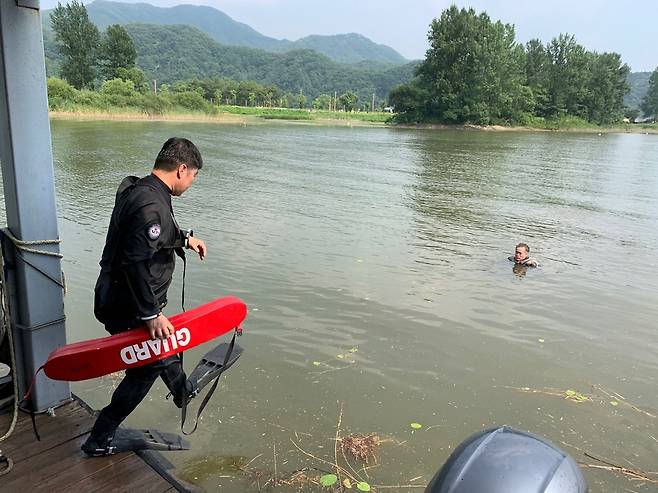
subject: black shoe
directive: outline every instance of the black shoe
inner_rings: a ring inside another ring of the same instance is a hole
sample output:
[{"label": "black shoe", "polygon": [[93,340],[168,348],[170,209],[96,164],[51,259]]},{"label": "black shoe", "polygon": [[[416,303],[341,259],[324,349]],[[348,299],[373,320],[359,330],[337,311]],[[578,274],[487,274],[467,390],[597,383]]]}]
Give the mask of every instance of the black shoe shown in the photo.
[{"label": "black shoe", "polygon": [[97,439],[89,435],[86,441],[82,444],[81,449],[84,453],[92,457],[100,457],[109,455],[113,455],[115,453],[114,449],[111,445],[112,441],[112,437],[101,439]]},{"label": "black shoe", "polygon": [[[229,368],[236,362],[244,351],[242,347],[235,343],[227,361],[226,357],[231,344],[227,343],[222,343],[204,355],[191,374],[185,383],[186,390],[185,393],[186,403],[190,403],[191,399],[198,395],[201,390],[215,379],[220,373]],[[174,396],[174,404],[181,409],[183,400],[180,396]]]}]

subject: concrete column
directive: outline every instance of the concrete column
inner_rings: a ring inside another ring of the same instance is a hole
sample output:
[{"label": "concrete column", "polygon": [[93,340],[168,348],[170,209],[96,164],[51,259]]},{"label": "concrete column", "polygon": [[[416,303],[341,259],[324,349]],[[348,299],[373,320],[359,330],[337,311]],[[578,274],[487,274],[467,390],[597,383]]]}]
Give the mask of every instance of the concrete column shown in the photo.
[{"label": "concrete column", "polygon": [[[0,0],[0,152],[8,227],[19,240],[49,240],[58,238],[51,137],[48,113],[42,29],[37,0]],[[36,370],[43,364],[52,350],[66,343],[62,288],[50,279],[61,280],[60,258],[25,252],[11,256],[10,272],[13,330],[19,367],[18,372],[20,391],[24,392]],[[41,373],[35,385],[31,398],[34,409],[39,411],[57,405],[70,397],[69,383],[50,381]],[[34,248],[59,253],[58,245],[41,245]]]}]

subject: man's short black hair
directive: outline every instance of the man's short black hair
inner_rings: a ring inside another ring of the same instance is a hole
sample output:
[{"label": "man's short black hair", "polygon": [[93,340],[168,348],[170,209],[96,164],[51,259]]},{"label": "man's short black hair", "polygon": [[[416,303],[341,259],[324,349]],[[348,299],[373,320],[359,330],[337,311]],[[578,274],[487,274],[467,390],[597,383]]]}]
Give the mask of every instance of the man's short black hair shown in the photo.
[{"label": "man's short black hair", "polygon": [[530,253],[530,247],[525,243],[520,243],[518,244],[517,244],[516,248],[525,248],[526,252],[529,253]]},{"label": "man's short black hair", "polygon": [[203,163],[199,150],[190,140],[183,138],[172,137],[165,142],[157,156],[155,161],[154,168],[166,171],[174,171],[181,164],[185,164],[193,168],[202,169]]}]

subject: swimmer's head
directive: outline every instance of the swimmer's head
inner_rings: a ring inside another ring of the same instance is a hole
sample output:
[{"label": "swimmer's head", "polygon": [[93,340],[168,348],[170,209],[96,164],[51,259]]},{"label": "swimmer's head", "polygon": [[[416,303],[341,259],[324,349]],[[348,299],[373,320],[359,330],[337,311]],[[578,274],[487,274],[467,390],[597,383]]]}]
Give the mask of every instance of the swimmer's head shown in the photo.
[{"label": "swimmer's head", "polygon": [[518,243],[515,248],[514,261],[516,262],[520,262],[526,259],[528,256],[530,252],[530,247],[525,243]]}]

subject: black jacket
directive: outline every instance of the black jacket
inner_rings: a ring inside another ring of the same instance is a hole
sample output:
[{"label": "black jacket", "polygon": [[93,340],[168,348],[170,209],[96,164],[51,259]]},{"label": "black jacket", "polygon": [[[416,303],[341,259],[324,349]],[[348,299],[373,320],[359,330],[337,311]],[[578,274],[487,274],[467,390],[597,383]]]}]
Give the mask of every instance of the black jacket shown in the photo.
[{"label": "black jacket", "polygon": [[117,322],[133,323],[137,319],[145,320],[156,316],[167,301],[167,291],[172,279],[175,263],[175,252],[184,257],[182,248],[185,242],[185,232],[179,228],[173,213],[170,188],[154,174],[140,179],[131,176],[124,179],[118,189],[100,265],[101,271],[95,287],[94,313],[97,319],[107,325],[116,326]]}]

